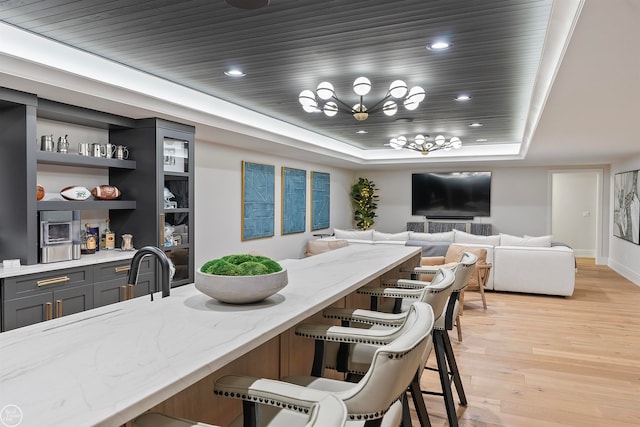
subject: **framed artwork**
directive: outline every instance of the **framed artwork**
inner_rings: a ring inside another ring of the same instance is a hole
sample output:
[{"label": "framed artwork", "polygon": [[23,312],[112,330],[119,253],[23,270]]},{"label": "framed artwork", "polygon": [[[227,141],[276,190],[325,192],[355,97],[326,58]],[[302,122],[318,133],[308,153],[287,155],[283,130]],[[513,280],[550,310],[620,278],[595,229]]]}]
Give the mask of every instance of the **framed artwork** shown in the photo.
[{"label": "framed artwork", "polygon": [[305,231],[306,223],[306,171],[292,168],[282,167],[282,181],[281,231],[284,236],[284,234],[301,233]]},{"label": "framed artwork", "polygon": [[627,240],[636,244],[640,244],[640,170],[619,173],[614,175],[614,207],[613,222],[614,220],[613,232],[614,236]]},{"label": "framed artwork", "polygon": [[328,173],[317,172],[311,171],[311,231],[328,228],[330,225],[330,174]]},{"label": "framed artwork", "polygon": [[242,161],[242,241],[273,236],[274,231],[275,166],[271,165],[266,165]]}]

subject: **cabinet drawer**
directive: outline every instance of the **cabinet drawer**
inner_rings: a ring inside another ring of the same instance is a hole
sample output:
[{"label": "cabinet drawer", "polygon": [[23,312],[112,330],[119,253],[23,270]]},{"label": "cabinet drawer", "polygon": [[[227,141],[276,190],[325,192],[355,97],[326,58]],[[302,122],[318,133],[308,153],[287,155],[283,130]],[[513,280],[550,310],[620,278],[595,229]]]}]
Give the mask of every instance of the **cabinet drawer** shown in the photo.
[{"label": "cabinet drawer", "polygon": [[[129,273],[131,260],[124,260],[122,261],[112,262],[95,265],[93,268],[94,282],[98,282],[112,280],[118,278],[122,278],[126,283],[126,279]],[[151,272],[153,267],[155,264],[154,260],[150,257],[144,257],[140,264],[139,275]]]},{"label": "cabinet drawer", "polygon": [[14,277],[4,279],[4,291],[3,300],[7,300],[17,298],[24,297],[38,293],[52,291],[64,287],[71,287],[86,284],[90,284],[94,281],[91,267],[87,268],[77,268],[60,270]]},{"label": "cabinet drawer", "polygon": [[[122,287],[126,285],[126,280],[119,278],[98,282],[94,284],[94,307],[99,307],[123,301],[126,297],[122,292],[130,292],[126,290],[123,291]],[[140,274],[134,290],[134,297],[146,295],[155,287],[155,273],[147,273],[145,274]]]}]

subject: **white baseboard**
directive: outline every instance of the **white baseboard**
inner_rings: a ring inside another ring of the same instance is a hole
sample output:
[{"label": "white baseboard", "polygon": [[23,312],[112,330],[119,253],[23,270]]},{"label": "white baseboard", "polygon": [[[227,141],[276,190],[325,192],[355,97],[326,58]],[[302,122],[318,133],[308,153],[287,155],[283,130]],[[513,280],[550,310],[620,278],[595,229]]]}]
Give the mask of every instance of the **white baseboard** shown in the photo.
[{"label": "white baseboard", "polygon": [[585,258],[596,258],[596,253],[595,249],[574,249],[574,253],[576,257]]},{"label": "white baseboard", "polygon": [[613,260],[609,259],[608,266],[618,273],[635,284],[640,286],[640,272],[633,271],[624,265],[617,262]]}]

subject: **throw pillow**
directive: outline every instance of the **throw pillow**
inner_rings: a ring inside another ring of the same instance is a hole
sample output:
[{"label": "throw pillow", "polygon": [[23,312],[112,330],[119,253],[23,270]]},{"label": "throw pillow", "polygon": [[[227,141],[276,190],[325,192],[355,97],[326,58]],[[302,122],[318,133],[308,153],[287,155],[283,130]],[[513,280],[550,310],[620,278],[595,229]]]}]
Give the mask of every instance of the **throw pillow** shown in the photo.
[{"label": "throw pillow", "polygon": [[515,236],[507,234],[500,233],[500,245],[505,246],[514,246],[537,247],[551,247],[551,235],[547,236],[534,237],[525,235],[524,237]]},{"label": "throw pillow", "polygon": [[399,241],[406,242],[409,238],[409,233],[408,231],[397,233],[386,233],[380,232],[373,230],[373,241]]},{"label": "throw pillow", "polygon": [[468,286],[478,286],[477,273],[478,265],[486,264],[487,250],[484,248],[473,247],[457,244],[452,244],[449,248],[445,257],[445,263],[453,263],[457,262],[461,259],[464,252],[468,252],[474,254],[478,259],[476,263],[476,266],[468,282]]},{"label": "throw pillow", "polygon": [[321,239],[317,240],[308,241],[305,256],[311,256],[326,252],[343,247],[349,246],[347,240],[327,240]]},{"label": "throw pillow", "polygon": [[537,246],[544,247],[551,247],[553,237],[552,235],[538,236],[530,236],[525,234],[524,237],[530,241],[530,242],[534,242],[537,243]]},{"label": "throw pillow", "polygon": [[437,242],[453,242],[454,237],[454,233],[453,231],[434,233],[428,233],[416,232],[410,231],[409,236],[410,240],[415,240]]},{"label": "throw pillow", "polygon": [[350,230],[334,229],[334,234],[337,239],[348,239],[369,240],[373,240],[373,230]]},{"label": "throw pillow", "polygon": [[454,243],[487,244],[485,245],[496,246],[500,245],[500,235],[492,235],[488,236],[480,235],[476,235],[457,230],[454,229]]}]

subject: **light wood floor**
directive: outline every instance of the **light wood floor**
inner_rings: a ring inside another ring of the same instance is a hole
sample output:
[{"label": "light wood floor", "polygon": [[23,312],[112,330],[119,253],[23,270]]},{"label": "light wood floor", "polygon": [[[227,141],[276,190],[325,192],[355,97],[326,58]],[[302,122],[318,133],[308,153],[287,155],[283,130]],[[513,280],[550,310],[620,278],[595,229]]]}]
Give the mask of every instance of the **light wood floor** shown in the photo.
[{"label": "light wood floor", "polygon": [[[478,292],[466,292],[464,314],[462,318],[463,341],[459,343],[453,331],[450,336],[462,376],[468,403],[468,407],[457,407],[460,426],[484,427],[489,426],[528,427],[567,426],[640,426],[640,288],[605,266],[596,266],[591,259],[579,259],[575,294],[570,298],[506,293],[487,293],[488,310],[483,311]],[[426,402],[433,427],[448,426],[441,397],[426,396]],[[440,387],[434,372],[425,371],[422,378],[423,388],[436,390]],[[420,425],[414,416],[414,425]]]}]

